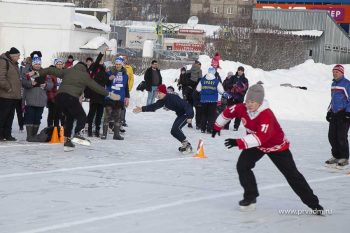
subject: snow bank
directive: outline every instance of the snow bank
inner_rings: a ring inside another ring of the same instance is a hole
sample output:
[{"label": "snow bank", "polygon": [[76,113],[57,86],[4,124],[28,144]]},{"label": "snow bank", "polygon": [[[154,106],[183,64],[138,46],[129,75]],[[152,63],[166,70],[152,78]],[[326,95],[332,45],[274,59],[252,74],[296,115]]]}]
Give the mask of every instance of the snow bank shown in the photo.
[{"label": "snow bank", "polygon": [[[240,65],[245,66],[245,73],[250,85],[254,84],[260,80],[264,83],[266,98],[269,102],[272,109],[278,118],[286,120],[309,121],[325,121],[325,117],[330,100],[330,88],[332,81],[332,69],[334,65],[327,65],[316,63],[312,60],[308,60],[304,63],[289,69],[280,69],[272,71],[266,71],[249,66],[238,62],[230,61],[220,61],[221,69],[217,70],[224,81],[229,70],[235,72]],[[168,70],[161,70],[164,84],[174,86],[177,92],[175,80],[180,76],[180,69],[172,69]],[[140,105],[145,104],[147,96],[147,92],[140,92],[133,90],[132,97],[132,104]],[[211,58],[205,55],[199,57],[199,60],[202,64],[202,69],[204,75],[211,64]],[[308,90],[279,86],[290,82],[293,86],[305,86]],[[345,69],[345,76],[350,77],[350,65],[344,65]],[[135,76],[135,89],[144,76]],[[187,69],[191,68],[188,65]]]},{"label": "snow bank", "polygon": [[94,16],[87,15],[85,14],[75,13],[74,25],[76,25],[80,26],[84,29],[89,28],[98,29],[106,32],[110,32],[110,26],[106,24],[102,23]]}]

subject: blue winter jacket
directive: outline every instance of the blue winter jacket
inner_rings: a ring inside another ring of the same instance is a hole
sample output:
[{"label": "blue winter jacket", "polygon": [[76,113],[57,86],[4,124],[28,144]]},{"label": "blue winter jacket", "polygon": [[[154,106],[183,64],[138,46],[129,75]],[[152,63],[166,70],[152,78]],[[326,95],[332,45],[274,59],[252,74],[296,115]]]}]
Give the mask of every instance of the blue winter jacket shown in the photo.
[{"label": "blue winter jacket", "polygon": [[[110,72],[106,73],[108,77],[112,75],[116,76],[115,77],[111,82],[110,80],[106,86],[106,88],[109,92],[113,92],[115,94],[120,95],[120,102],[124,102],[125,97],[126,98],[130,98],[129,90],[128,85],[128,77],[125,69],[123,67],[120,71]],[[109,97],[106,97],[106,99],[109,99]]]},{"label": "blue winter jacket", "polygon": [[217,102],[218,100],[218,91],[217,86],[218,88],[219,80],[217,79],[209,79],[205,76],[201,79],[201,83],[200,102],[203,103],[208,103]]},{"label": "blue winter jacket", "polygon": [[171,94],[167,94],[164,98],[157,101],[153,104],[145,106],[142,107],[142,112],[152,112],[163,107],[163,106],[170,110],[175,111],[177,116],[186,115],[188,119],[189,118],[193,118],[194,116],[194,112],[192,106],[184,100],[182,99],[177,95]]},{"label": "blue winter jacket", "polygon": [[331,97],[330,110],[334,113],[338,113],[336,112],[343,111],[350,112],[350,100],[349,96],[350,92],[350,81],[343,76],[340,80],[336,81],[334,79],[331,87]]}]

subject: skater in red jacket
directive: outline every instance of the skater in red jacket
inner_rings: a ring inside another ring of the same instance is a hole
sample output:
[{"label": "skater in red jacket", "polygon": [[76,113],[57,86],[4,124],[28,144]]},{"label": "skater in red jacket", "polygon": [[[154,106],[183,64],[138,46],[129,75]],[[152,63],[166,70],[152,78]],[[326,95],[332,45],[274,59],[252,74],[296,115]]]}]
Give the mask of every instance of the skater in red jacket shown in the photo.
[{"label": "skater in red jacket", "polygon": [[255,208],[256,199],[259,195],[257,185],[254,174],[252,170],[255,166],[255,163],[267,154],[272,161],[284,176],[291,187],[304,203],[314,211],[313,213],[320,215],[323,214],[323,208],[319,203],[318,197],[316,196],[303,176],[298,170],[296,166],[289,148],[289,143],[274,114],[269,107],[267,102],[264,98],[264,90],[263,86],[259,84],[255,84],[249,88],[245,103],[238,104],[226,108],[221,115],[217,118],[212,135],[213,138],[225,125],[228,121],[234,118],[240,117],[247,131],[247,135],[241,138],[230,138],[225,140],[225,146],[228,148],[237,147],[242,150],[237,163],[237,169],[239,176],[240,183],[244,190],[243,200],[238,203],[243,211]]}]

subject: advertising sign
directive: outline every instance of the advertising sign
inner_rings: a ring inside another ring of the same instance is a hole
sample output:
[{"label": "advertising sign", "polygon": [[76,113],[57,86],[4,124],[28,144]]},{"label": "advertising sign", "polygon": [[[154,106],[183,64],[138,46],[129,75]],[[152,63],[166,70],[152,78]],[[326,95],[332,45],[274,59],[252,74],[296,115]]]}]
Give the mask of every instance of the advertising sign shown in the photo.
[{"label": "advertising sign", "polygon": [[203,51],[204,47],[204,45],[202,44],[197,44],[181,43],[174,43],[173,46],[173,50],[178,51],[184,51],[199,52]]},{"label": "advertising sign", "polygon": [[300,4],[293,4],[285,3],[287,4],[279,3],[257,3],[256,6],[257,8],[276,9],[295,9],[304,10],[302,9],[311,10],[327,10],[337,23],[350,23],[350,5],[322,5]]}]

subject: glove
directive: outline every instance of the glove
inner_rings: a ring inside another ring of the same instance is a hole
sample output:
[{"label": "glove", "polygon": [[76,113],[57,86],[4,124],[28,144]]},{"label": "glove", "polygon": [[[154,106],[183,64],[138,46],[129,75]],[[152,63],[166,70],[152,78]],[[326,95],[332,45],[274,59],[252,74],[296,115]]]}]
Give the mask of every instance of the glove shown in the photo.
[{"label": "glove", "polygon": [[217,133],[219,137],[220,135],[220,131],[218,131],[214,129],[212,131],[212,138],[215,138],[215,136]]},{"label": "glove", "polygon": [[225,139],[225,143],[224,143],[227,148],[230,149],[230,148],[238,146],[237,144],[237,140],[236,139],[228,138],[229,139]]},{"label": "glove", "polygon": [[111,92],[110,91],[108,97],[113,100],[116,101],[120,100],[120,95],[115,94]]},{"label": "glove", "polygon": [[326,119],[329,123],[332,119],[333,117],[333,112],[329,111],[328,113],[327,111]]},{"label": "glove", "polygon": [[222,98],[223,97],[226,99],[231,99],[232,97],[232,95],[227,92],[225,92],[222,94]]},{"label": "glove", "polygon": [[192,123],[192,119],[190,118],[188,118],[187,121],[188,124],[191,124]]},{"label": "glove", "polygon": [[350,122],[350,112],[345,112],[344,118],[346,122],[347,121]]}]

